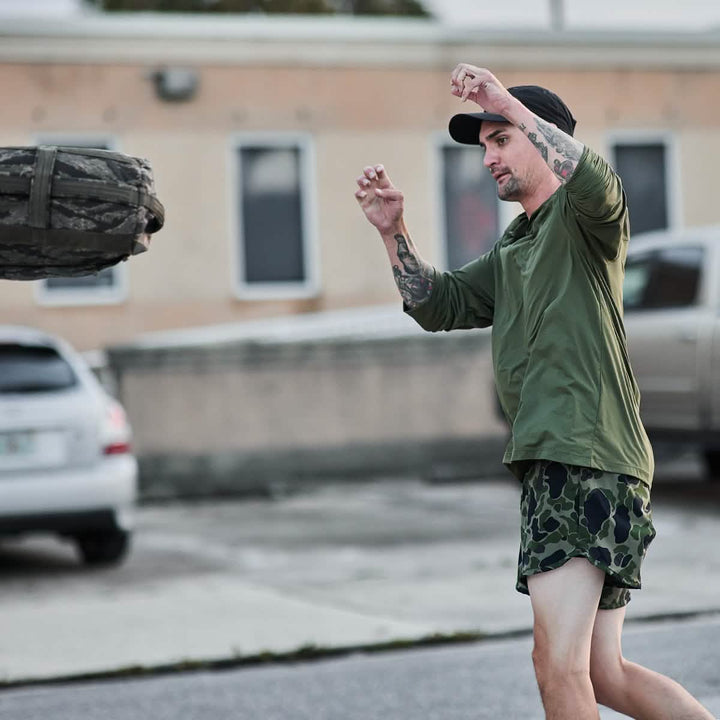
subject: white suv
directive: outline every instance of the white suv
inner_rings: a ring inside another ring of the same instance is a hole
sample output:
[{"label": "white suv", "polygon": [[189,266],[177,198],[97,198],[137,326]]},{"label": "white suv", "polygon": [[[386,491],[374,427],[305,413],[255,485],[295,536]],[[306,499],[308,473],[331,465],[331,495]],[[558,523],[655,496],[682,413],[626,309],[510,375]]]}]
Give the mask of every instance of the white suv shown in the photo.
[{"label": "white suv", "polygon": [[30,328],[0,325],[0,537],[34,532],[55,533],[74,541],[84,562],[88,564],[114,563],[123,559],[128,551],[137,492],[137,461],[130,451],[131,432],[123,408],[104,390],[83,358],[64,341]]}]

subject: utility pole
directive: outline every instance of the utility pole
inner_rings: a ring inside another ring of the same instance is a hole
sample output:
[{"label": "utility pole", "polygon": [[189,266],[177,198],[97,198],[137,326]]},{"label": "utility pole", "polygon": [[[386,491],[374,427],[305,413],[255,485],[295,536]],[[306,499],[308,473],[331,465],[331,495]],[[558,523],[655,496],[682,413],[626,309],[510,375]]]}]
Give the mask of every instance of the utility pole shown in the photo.
[{"label": "utility pole", "polygon": [[550,0],[550,17],[551,29],[554,31],[562,31],[564,28],[564,0]]}]

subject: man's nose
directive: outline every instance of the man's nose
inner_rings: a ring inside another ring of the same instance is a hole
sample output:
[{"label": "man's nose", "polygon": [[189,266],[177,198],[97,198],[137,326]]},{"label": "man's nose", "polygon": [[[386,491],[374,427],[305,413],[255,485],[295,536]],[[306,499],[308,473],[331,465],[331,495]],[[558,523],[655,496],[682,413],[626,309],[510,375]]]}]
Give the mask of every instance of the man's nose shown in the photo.
[{"label": "man's nose", "polygon": [[497,158],[496,154],[492,151],[488,149],[485,152],[483,159],[483,163],[485,167],[490,168],[497,163]]}]

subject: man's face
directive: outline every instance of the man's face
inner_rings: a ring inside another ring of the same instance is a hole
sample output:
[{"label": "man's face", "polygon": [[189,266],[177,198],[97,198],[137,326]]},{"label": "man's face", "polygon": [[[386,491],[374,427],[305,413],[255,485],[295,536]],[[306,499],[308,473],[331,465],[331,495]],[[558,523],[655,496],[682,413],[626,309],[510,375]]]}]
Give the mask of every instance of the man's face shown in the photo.
[{"label": "man's face", "polygon": [[523,132],[510,123],[484,121],[481,126],[479,137],[480,146],[484,149],[484,164],[490,171],[497,184],[498,197],[502,200],[521,202],[523,198],[530,195],[540,180],[541,166],[544,170],[544,161]]}]

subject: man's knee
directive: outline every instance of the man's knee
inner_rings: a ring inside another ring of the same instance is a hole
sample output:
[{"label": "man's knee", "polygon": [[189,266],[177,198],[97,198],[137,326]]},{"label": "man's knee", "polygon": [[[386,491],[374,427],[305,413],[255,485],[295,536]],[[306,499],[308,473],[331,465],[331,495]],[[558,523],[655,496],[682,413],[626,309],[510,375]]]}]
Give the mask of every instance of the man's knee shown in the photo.
[{"label": "man's knee", "polygon": [[562,648],[555,646],[546,638],[536,636],[532,654],[532,659],[538,684],[542,692],[556,686],[564,686],[587,682],[590,672],[589,662],[580,648],[573,646]]},{"label": "man's knee", "polygon": [[624,693],[625,683],[625,661],[621,656],[611,655],[605,653],[591,652],[590,661],[590,677],[597,702],[606,706],[614,706],[620,696]]}]

